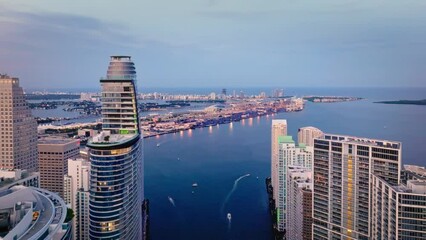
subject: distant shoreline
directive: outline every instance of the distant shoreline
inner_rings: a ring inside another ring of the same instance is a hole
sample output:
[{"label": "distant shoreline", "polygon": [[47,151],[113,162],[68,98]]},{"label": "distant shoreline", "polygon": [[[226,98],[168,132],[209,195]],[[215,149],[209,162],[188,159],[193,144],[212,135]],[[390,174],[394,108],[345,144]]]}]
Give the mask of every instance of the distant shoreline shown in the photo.
[{"label": "distant shoreline", "polygon": [[356,97],[352,97],[334,96],[304,96],[303,99],[314,103],[334,103],[341,102],[356,101],[361,100],[364,98]]},{"label": "distant shoreline", "polygon": [[426,99],[422,99],[424,100],[405,100],[389,101],[383,101],[373,102],[375,103],[388,104],[411,105],[426,105]]}]

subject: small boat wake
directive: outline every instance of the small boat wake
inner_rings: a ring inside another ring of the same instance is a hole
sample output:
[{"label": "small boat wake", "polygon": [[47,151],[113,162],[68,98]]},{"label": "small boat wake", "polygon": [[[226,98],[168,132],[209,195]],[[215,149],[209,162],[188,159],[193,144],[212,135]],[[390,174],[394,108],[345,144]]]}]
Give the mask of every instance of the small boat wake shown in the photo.
[{"label": "small boat wake", "polygon": [[173,197],[172,199],[169,195],[168,198],[169,202],[174,206],[172,207],[176,207],[175,203],[173,199]]},{"label": "small boat wake", "polygon": [[[224,211],[225,207],[233,193],[235,192],[238,186],[238,182],[244,178],[250,176],[250,174],[246,174],[242,176],[241,176],[234,181],[234,183],[233,187],[226,197],[222,205],[221,210],[221,215],[224,215]],[[230,219],[228,216],[229,221],[230,223]],[[227,215],[230,216],[230,215],[231,214]]]},{"label": "small boat wake", "polygon": [[166,143],[170,141],[171,140],[163,140],[165,141],[161,141],[156,144],[156,147],[159,147]]},{"label": "small boat wake", "polygon": [[231,227],[231,220],[232,216],[231,218],[231,213],[229,213],[227,214],[228,224],[228,231],[230,231]]}]

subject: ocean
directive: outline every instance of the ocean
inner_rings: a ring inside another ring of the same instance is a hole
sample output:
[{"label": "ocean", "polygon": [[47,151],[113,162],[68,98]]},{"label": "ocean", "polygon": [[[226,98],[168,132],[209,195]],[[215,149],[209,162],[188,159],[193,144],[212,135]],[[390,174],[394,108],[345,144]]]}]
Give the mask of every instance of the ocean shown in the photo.
[{"label": "ocean", "polygon": [[[270,176],[270,128],[272,119],[287,119],[289,132],[297,141],[297,129],[304,126],[315,126],[328,133],[344,134],[365,137],[401,141],[403,148],[402,156],[404,164],[426,165],[426,150],[423,146],[426,141],[426,106],[377,104],[372,102],[380,100],[421,99],[426,98],[426,90],[419,89],[339,89],[310,91],[297,89],[289,94],[355,96],[367,98],[360,101],[336,103],[307,103],[304,111],[277,114],[273,116],[249,119],[239,122],[146,139],[145,140],[145,196],[150,200],[151,234],[153,240],[182,239],[273,239],[270,214],[268,212],[268,200],[265,188],[265,178]],[[233,215],[230,223],[226,217],[227,212]],[[198,183],[198,188],[191,187],[194,182]],[[170,202],[169,197],[173,199],[174,205]],[[251,176],[242,177],[247,174]]]}]

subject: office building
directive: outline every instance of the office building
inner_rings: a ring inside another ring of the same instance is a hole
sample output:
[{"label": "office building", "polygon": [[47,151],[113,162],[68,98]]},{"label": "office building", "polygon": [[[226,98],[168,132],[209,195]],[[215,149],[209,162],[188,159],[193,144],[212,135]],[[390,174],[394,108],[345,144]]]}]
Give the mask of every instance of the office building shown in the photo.
[{"label": "office building", "polygon": [[39,139],[38,142],[39,161],[40,183],[41,188],[46,189],[57,194],[62,197],[64,197],[64,177],[68,172],[68,165],[67,160],[71,158],[75,158],[79,157],[80,151],[80,144],[79,140],[67,138],[57,137],[52,136]]},{"label": "office building", "polygon": [[308,240],[312,239],[311,230],[312,232],[312,190],[313,186],[312,175],[312,171],[310,168],[298,167],[288,167],[287,188],[287,224],[286,235],[287,239],[296,240]]},{"label": "office building", "polygon": [[67,208],[64,201],[57,195],[49,191],[43,189],[32,187],[28,187],[18,184],[14,181],[9,184],[0,188],[0,239],[6,240],[23,239],[41,239],[64,240],[70,240],[72,236],[72,228],[70,224],[66,222]]},{"label": "office building", "polygon": [[323,138],[314,140],[314,160],[313,175],[314,179],[313,202],[313,239],[368,239],[371,235],[370,222],[372,217],[370,212],[371,188],[372,180],[369,174],[375,174],[392,185],[398,185],[400,180],[401,160],[401,143],[397,142],[338,135],[325,134]]},{"label": "office building", "polygon": [[73,209],[75,217],[73,218],[74,239],[89,239],[89,194],[90,184],[89,180],[90,174],[90,162],[80,158],[76,159],[68,159],[68,174],[64,178],[64,199],[65,203],[69,205],[71,209]]},{"label": "office building", "polygon": [[313,153],[313,148],[304,146],[297,146],[291,136],[278,136],[278,151],[279,153],[278,160],[277,177],[278,183],[276,187],[277,189],[278,196],[275,201],[276,208],[277,212],[277,229],[282,232],[286,232],[288,228],[287,225],[288,204],[287,200],[288,196],[288,179],[289,175],[288,171],[293,167],[303,167],[311,170],[312,165]]},{"label": "office building", "polygon": [[33,117],[25,99],[23,90],[19,85],[19,79],[0,74],[0,160],[0,168],[5,169],[19,169],[31,171],[37,171],[38,167],[37,146],[37,122]]},{"label": "office building", "polygon": [[388,239],[415,240],[426,239],[426,180],[408,180],[406,184],[392,185],[377,175],[372,175],[372,213],[371,240]]},{"label": "office building", "polygon": [[311,126],[307,127],[303,127],[298,130],[298,143],[300,144],[304,144],[307,146],[314,146],[314,138],[320,138],[322,137],[324,133],[319,129]]},{"label": "office building", "polygon": [[89,223],[89,231],[90,239],[142,239],[142,228],[143,174],[142,141],[139,125],[138,109],[136,95],[136,73],[134,65],[129,56],[111,56],[106,79],[101,79],[102,95],[102,125],[103,131],[88,142],[89,153],[91,166],[90,184]]},{"label": "office building", "polygon": [[279,148],[278,137],[281,136],[286,136],[287,134],[287,121],[284,119],[274,119],[273,121],[272,119],[271,136],[271,184],[273,188],[273,199],[276,201],[278,198],[278,187],[277,189],[278,183],[278,164]]}]

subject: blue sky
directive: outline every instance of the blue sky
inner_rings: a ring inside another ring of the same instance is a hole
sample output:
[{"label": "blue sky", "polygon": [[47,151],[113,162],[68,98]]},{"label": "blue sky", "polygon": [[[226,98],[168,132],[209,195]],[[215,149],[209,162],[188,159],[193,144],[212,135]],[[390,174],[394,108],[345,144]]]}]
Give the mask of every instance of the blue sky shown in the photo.
[{"label": "blue sky", "polygon": [[95,0],[87,1],[28,0],[0,1],[0,72],[19,77],[23,86],[27,88],[95,88],[99,86],[99,78],[105,75],[110,55],[131,55],[136,63],[139,87],[304,87],[361,87],[380,86],[393,87],[426,86],[426,1],[396,0],[377,1],[329,0],[318,1],[274,0],[237,0],[123,1]]}]

